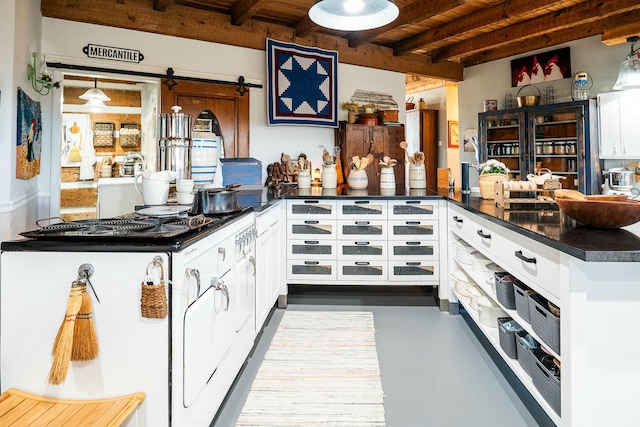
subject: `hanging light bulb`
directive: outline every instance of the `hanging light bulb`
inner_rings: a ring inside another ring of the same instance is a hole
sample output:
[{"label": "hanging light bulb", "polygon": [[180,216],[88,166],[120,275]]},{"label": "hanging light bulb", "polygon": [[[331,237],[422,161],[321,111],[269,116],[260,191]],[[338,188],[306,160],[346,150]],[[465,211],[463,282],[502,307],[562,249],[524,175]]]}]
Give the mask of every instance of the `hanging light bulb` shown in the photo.
[{"label": "hanging light bulb", "polygon": [[94,79],[94,88],[89,89],[83,94],[79,98],[88,101],[85,105],[96,108],[105,107],[104,102],[111,100],[103,91],[97,88],[97,79]]},{"label": "hanging light bulb", "polygon": [[635,42],[639,41],[640,37],[635,36],[627,39],[627,41],[631,43],[631,49],[627,59],[621,63],[617,80],[613,87],[614,90],[622,90],[636,88],[640,88],[640,49],[634,51],[634,46]]},{"label": "hanging light bulb", "polygon": [[399,14],[399,10],[392,0],[318,0],[309,11],[309,16],[312,21],[321,26],[331,29],[343,31],[357,31],[370,29],[380,27],[388,24],[397,18]]}]

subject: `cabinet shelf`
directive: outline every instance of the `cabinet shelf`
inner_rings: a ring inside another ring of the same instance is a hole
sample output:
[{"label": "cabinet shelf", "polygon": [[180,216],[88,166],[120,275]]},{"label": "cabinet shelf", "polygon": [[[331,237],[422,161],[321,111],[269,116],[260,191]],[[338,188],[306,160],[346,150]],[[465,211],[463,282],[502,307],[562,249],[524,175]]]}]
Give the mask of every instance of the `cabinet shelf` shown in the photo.
[{"label": "cabinet shelf", "polygon": [[500,346],[499,342],[498,329],[485,326],[480,323],[478,313],[470,307],[470,303],[469,299],[462,296],[453,290],[454,295],[465,309],[469,316],[505,362],[546,413],[553,421],[557,425],[561,425],[561,417],[554,411],[534,385],[530,376],[523,370],[518,361],[507,356]]},{"label": "cabinet shelf", "polygon": [[520,141],[517,139],[510,139],[508,140],[487,140],[487,143],[490,144],[496,144],[513,143],[517,143]]},{"label": "cabinet shelf", "polygon": [[572,119],[572,120],[552,121],[540,123],[535,122],[535,126],[538,127],[550,126],[559,125],[573,124],[577,123],[577,119]]}]

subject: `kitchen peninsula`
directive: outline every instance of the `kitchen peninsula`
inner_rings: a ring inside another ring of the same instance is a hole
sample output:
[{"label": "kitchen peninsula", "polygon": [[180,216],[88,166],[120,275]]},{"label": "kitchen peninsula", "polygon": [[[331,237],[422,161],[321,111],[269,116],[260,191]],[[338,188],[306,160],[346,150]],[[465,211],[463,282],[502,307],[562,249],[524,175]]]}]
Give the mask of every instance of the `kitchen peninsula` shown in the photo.
[{"label": "kitchen peninsula", "polygon": [[[146,378],[135,385],[149,396],[129,426],[167,425],[171,416],[174,426],[212,418],[211,408],[205,410],[200,394],[221,402],[275,301],[286,304],[286,292],[280,284],[352,284],[437,286],[441,306],[455,316],[461,306],[557,426],[632,425],[634,403],[637,397],[633,387],[640,379],[634,348],[622,351],[613,347],[629,337],[627,325],[637,325],[640,295],[637,273],[640,260],[640,236],[628,230],[600,230],[577,225],[552,204],[538,204],[500,209],[491,201],[447,191],[397,189],[390,194],[374,190],[280,188],[240,192],[240,205],[253,208],[219,229],[196,231],[179,248],[139,244],[132,254],[115,241],[92,242],[92,252],[81,251],[81,243],[53,248],[51,242],[18,241],[2,243],[2,300],[3,368],[5,386],[27,387],[48,392],[37,372],[48,370],[50,342],[64,307],[68,287],[82,261],[96,266],[95,284],[102,303],[94,307],[102,351],[110,358],[82,369],[72,368],[70,382],[78,386],[72,397],[84,397],[89,383],[96,394],[132,392],[107,374],[113,369]],[[500,347],[498,328],[483,325],[468,298],[458,292],[451,275],[459,270],[469,274],[483,292],[547,348],[563,369],[555,390],[542,389],[540,384]],[[456,245],[462,240],[560,309],[556,344],[521,317],[518,311],[502,305],[488,284],[457,258]],[[214,308],[228,306],[230,311],[217,311],[221,325],[230,325],[229,333],[238,337],[228,343],[234,350],[219,361],[220,369],[206,385],[201,381],[208,375],[195,369],[200,356],[188,344],[201,331],[190,328],[189,308],[210,303]],[[173,321],[139,318],[139,287],[147,265],[156,256],[161,257],[173,286],[167,288]],[[26,315],[19,304],[6,304],[10,300],[31,301],[28,311],[40,313],[52,326],[16,335],[8,325],[9,319]],[[34,259],[23,254],[48,252],[41,260],[42,274],[28,276],[30,284],[46,284],[46,298],[28,298],[30,292],[45,292],[23,286],[19,279]],[[233,301],[255,273],[255,293],[238,306]],[[14,353],[19,338],[33,335],[39,349]],[[142,343],[134,334],[153,337],[154,344],[137,353],[131,349]],[[286,273],[278,270],[278,258],[267,254],[281,254],[286,246]],[[234,246],[256,239],[257,243],[244,256]],[[113,325],[108,325],[108,312],[118,307]],[[53,270],[61,271],[55,285],[48,277]],[[127,333],[109,334],[105,328],[114,326]],[[213,267],[201,262],[210,255],[217,261]],[[305,277],[292,275],[301,266]],[[125,358],[122,349],[125,344],[129,351]],[[183,361],[190,367],[182,374]],[[113,272],[114,263],[123,266]],[[309,277],[316,270],[323,275]],[[166,375],[156,375],[164,368]],[[230,285],[226,293],[222,284]]]}]

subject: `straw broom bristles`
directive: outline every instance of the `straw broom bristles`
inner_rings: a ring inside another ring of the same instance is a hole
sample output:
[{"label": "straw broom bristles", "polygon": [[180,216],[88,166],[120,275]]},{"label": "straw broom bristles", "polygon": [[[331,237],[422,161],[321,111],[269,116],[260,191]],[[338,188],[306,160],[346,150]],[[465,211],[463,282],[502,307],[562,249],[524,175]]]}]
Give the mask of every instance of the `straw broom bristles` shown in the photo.
[{"label": "straw broom bristles", "polygon": [[87,361],[95,359],[97,357],[99,349],[93,318],[91,297],[86,290],[86,284],[81,285],[82,295],[82,303],[77,316],[73,333],[73,340],[71,358],[72,361]]},{"label": "straw broom bristles", "polygon": [[49,383],[53,385],[59,385],[65,381],[68,370],[71,354],[73,340],[75,321],[82,304],[82,282],[76,281],[73,282],[69,296],[65,317],[58,331],[52,351],[53,359],[49,374]]}]

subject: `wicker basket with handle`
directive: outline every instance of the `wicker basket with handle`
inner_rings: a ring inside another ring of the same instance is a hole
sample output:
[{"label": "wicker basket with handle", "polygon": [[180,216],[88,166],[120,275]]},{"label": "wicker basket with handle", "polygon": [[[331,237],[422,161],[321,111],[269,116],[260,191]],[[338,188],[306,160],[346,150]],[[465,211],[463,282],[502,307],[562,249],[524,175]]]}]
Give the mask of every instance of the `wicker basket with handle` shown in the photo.
[{"label": "wicker basket with handle", "polygon": [[[155,318],[162,319],[166,317],[168,313],[168,309],[167,298],[165,290],[164,275],[164,270],[161,258],[157,257],[146,267],[147,278],[142,282],[141,305],[141,313],[143,318]],[[152,268],[159,268],[160,272],[160,281],[156,284],[153,280],[150,275]]]},{"label": "wicker basket with handle", "polygon": [[113,146],[114,142],[114,136],[115,124],[112,122],[97,122],[94,124],[93,135],[93,145],[96,147],[106,147]]}]

